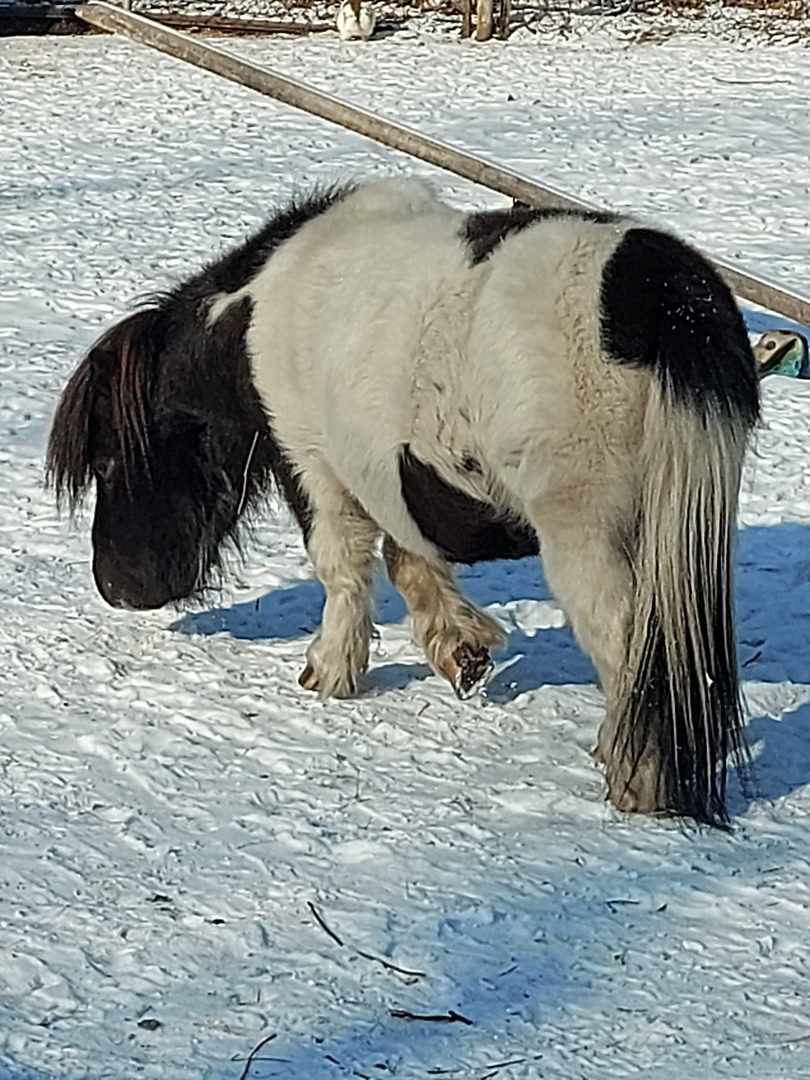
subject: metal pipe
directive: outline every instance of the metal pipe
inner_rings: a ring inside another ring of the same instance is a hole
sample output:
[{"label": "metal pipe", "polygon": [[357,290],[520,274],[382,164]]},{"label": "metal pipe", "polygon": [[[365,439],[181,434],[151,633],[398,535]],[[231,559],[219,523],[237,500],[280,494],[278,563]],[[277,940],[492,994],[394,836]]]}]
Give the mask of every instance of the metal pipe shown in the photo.
[{"label": "metal pipe", "polygon": [[[532,206],[571,209],[594,210],[602,209],[516,172],[493,165],[476,156],[347,103],[329,94],[313,89],[302,82],[240,59],[211,45],[181,33],[145,17],[102,2],[90,2],[77,7],[76,16],[95,28],[122,35],[277,100],[325,119],[388,146]],[[810,300],[725,262],[708,256],[740,298],[810,326]]]}]

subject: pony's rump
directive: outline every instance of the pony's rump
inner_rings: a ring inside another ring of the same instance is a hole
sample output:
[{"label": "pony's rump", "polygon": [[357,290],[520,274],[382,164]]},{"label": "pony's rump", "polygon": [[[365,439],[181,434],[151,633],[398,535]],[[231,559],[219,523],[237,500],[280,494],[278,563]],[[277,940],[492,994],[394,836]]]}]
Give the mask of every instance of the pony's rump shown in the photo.
[{"label": "pony's rump", "polygon": [[654,371],[663,389],[690,409],[705,415],[715,411],[750,427],[759,419],[759,400],[756,369],[751,367],[751,345],[731,290],[700,254],[670,235],[645,228],[632,228],[627,232],[605,266],[601,293],[602,329],[606,351],[619,362],[646,366]]}]

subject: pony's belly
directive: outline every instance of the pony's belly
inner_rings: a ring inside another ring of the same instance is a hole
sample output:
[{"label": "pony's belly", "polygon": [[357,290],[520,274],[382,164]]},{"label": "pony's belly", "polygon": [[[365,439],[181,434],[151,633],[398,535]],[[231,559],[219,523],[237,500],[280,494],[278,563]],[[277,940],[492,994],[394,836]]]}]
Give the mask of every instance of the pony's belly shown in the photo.
[{"label": "pony's belly", "polygon": [[402,496],[410,515],[424,537],[432,543],[443,556],[453,562],[464,563],[521,558],[538,553],[537,534],[529,524],[518,516],[507,512],[487,494],[484,483],[467,485],[477,494],[471,494],[458,485],[459,473],[448,476],[421,458],[409,446],[400,454],[399,469]]}]

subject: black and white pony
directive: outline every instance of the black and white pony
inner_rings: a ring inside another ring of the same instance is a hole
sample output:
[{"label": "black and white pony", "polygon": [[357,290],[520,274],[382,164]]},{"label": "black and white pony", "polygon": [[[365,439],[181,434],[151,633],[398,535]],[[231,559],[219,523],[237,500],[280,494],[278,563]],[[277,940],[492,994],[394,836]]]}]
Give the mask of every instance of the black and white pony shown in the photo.
[{"label": "black and white pony", "polygon": [[103,335],[71,377],[56,412],[48,450],[49,477],[73,508],[92,482],[96,488],[93,573],[102,596],[113,605],[148,609],[200,593],[250,511],[274,485],[292,508],[327,596],[321,626],[310,646],[300,685],[328,697],[355,695],[368,662],[372,619],[372,570],[380,541],[389,576],[406,600],[417,639],[433,667],[462,693],[485,674],[503,629],[459,593],[449,565],[541,552],[547,580],[599,674],[608,704],[595,755],[606,768],[609,797],[619,809],[686,814],[704,822],[726,822],[726,760],[743,751],[732,601],[732,548],[741,466],[759,411],[758,380],[748,338],[730,291],[698,253],[668,235],[607,214],[513,210],[463,214],[414,183],[388,180],[317,193],[276,213],[258,235]]}]

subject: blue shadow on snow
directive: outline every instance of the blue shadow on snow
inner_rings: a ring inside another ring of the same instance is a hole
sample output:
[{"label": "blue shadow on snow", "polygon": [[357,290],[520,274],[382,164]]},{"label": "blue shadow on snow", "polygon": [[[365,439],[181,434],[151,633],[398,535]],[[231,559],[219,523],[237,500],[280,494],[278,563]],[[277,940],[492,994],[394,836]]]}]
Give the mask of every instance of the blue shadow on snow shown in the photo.
[{"label": "blue shadow on snow", "polygon": [[[736,596],[738,645],[743,683],[792,684],[800,690],[810,685],[810,525],[783,523],[770,526],[754,526],[742,529],[738,539],[736,563]],[[744,795],[744,803],[776,800],[810,784],[810,702],[800,702],[793,711],[787,710],[778,716],[758,715],[749,722],[745,736],[755,756],[750,794]],[[735,815],[738,809],[733,799],[730,807]]]},{"label": "blue shadow on snow", "polygon": [[[784,523],[741,529],[737,546],[736,569],[737,628],[743,681],[810,685],[810,525]],[[324,600],[323,588],[315,581],[307,580],[276,589],[251,602],[186,615],[173,626],[181,633],[208,635],[224,633],[240,640],[292,640],[310,635],[319,623]],[[544,685],[594,684],[596,674],[567,628],[551,628],[530,634],[514,629],[486,692],[491,701],[504,702]],[[810,704],[800,704],[788,720],[757,716],[748,726],[748,740],[757,750],[753,799],[773,800],[810,783]],[[537,560],[527,559],[512,563],[492,563],[462,569],[458,575],[464,592],[482,606],[512,600],[549,601],[550,594]],[[396,662],[371,668],[366,686],[373,693],[401,690],[432,675],[427,665]],[[397,623],[406,617],[405,607],[399,595],[386,583],[379,596],[377,619],[382,625]]]},{"label": "blue shadow on snow", "polygon": [[[175,631],[192,635],[225,634],[238,640],[292,640],[309,636],[319,625],[324,602],[323,588],[317,581],[306,580],[277,588],[255,600],[213,610],[187,613],[172,626]],[[568,627],[555,627],[526,633],[518,629],[512,629],[505,650],[498,654],[496,671],[486,690],[490,700],[504,702],[545,685],[586,685],[596,681],[596,674],[590,662],[578,647]],[[463,592],[482,607],[511,600],[548,601],[552,599],[538,561],[530,558],[513,562],[490,563],[461,569],[458,576]],[[373,692],[402,688],[431,676],[430,668],[423,663],[413,665],[396,663],[373,666],[367,677],[366,688]],[[376,621],[382,625],[397,624],[406,617],[406,608],[399,594],[386,582],[377,595]]]}]

